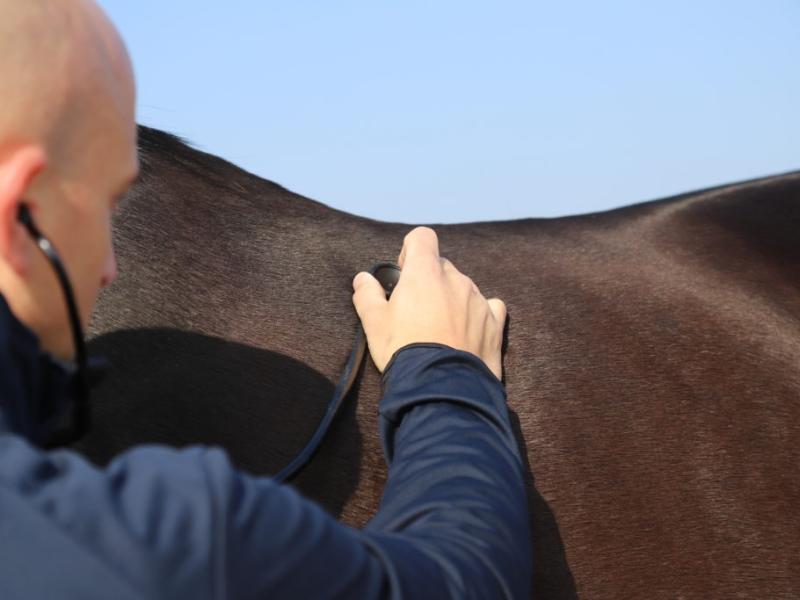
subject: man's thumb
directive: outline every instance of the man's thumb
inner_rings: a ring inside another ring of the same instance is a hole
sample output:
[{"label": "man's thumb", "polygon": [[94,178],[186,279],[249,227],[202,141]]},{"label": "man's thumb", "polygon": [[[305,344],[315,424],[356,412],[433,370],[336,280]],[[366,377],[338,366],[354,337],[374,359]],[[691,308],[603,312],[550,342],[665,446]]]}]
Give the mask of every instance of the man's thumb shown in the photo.
[{"label": "man's thumb", "polygon": [[362,271],[357,273],[352,282],[354,290],[353,301],[357,313],[362,322],[365,333],[372,330],[372,323],[374,319],[380,316],[387,303],[385,292],[382,286],[378,280],[368,272]]}]

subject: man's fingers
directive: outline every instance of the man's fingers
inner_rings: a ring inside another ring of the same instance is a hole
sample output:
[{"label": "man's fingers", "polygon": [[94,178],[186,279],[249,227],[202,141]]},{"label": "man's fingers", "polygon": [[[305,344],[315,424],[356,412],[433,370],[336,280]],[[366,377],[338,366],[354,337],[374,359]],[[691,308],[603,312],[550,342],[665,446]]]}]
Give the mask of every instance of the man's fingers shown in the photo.
[{"label": "man's fingers", "polygon": [[374,319],[381,317],[388,303],[384,289],[378,280],[368,272],[362,271],[357,273],[352,282],[354,291],[353,298],[353,303],[357,313],[362,322],[365,332],[371,331]]},{"label": "man's fingers", "polygon": [[402,249],[398,258],[398,265],[403,270],[407,261],[416,262],[418,258],[430,259],[432,257],[438,260],[439,256],[438,236],[432,228],[421,226],[413,229],[405,236]]},{"label": "man's fingers", "polygon": [[499,323],[505,325],[506,315],[507,317],[507,311],[505,303],[501,299],[497,298],[492,298],[487,300],[487,302],[493,314]]}]

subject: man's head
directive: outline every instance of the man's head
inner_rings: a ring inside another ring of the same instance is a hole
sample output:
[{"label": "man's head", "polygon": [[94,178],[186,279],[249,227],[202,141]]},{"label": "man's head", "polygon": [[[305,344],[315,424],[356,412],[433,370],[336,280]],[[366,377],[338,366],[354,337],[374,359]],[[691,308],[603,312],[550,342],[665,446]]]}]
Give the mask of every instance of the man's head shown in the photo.
[{"label": "man's head", "polygon": [[0,0],[0,290],[16,316],[37,334],[44,349],[62,358],[72,358],[73,350],[64,300],[54,273],[17,218],[19,203],[26,202],[37,225],[56,247],[72,281],[83,325],[88,323],[99,289],[114,280],[116,268],[111,240],[110,219],[115,200],[124,193],[138,172],[134,104],[135,92],[131,64],[123,44],[113,26],[92,0]]}]

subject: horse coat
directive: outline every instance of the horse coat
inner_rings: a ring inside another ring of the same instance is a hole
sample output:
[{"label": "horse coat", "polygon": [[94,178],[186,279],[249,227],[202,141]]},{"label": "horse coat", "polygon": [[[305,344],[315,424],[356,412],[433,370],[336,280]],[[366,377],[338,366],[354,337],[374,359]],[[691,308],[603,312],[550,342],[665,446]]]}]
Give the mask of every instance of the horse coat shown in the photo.
[{"label": "horse coat", "polygon": [[[440,252],[477,283],[484,296],[504,299],[509,315],[504,346],[504,383],[526,466],[534,552],[533,589],[538,598],[621,598],[800,597],[800,276],[800,175],[798,171],[585,215],[456,224],[427,224],[439,234]],[[101,465],[126,448],[142,442],[221,444],[239,467],[258,474],[276,473],[303,446],[321,417],[352,345],[358,319],[352,304],[352,277],[378,260],[396,260],[405,234],[417,224],[381,222],[343,212],[298,195],[157,130],[140,127],[141,178],[121,204],[113,224],[120,277],[100,297],[90,332],[90,351],[107,354],[115,368],[94,396],[94,429],[76,448]],[[312,463],[296,481],[297,487],[345,522],[360,527],[374,514],[386,475],[376,427],[380,374],[368,360],[346,405]]]}]

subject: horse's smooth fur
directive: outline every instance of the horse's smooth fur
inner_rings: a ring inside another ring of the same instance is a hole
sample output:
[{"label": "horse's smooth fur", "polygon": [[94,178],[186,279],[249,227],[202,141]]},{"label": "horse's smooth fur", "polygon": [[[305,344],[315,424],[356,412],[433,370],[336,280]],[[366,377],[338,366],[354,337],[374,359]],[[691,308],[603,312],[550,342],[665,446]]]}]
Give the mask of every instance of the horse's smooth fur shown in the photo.
[{"label": "horse's smooth fur", "polygon": [[[800,176],[799,172],[729,185],[599,213],[560,218],[431,225],[438,234],[441,253],[475,281],[485,296],[504,299],[509,313],[503,375],[530,476],[528,484],[534,544],[534,596],[541,598],[800,598]],[[156,130],[140,128],[142,178],[121,204],[114,226],[120,277],[100,296],[89,349],[110,356],[115,368],[95,396],[95,430],[77,447],[99,463],[134,444],[146,442],[222,444],[241,468],[264,474],[276,472],[300,449],[320,419],[352,345],[357,319],[351,300],[353,275],[380,260],[396,260],[405,234],[417,224],[386,223],[351,215],[295,194]],[[381,376],[368,360],[354,392],[311,465],[297,480],[298,487],[348,523],[362,526],[376,510],[386,473],[375,424]]]}]

